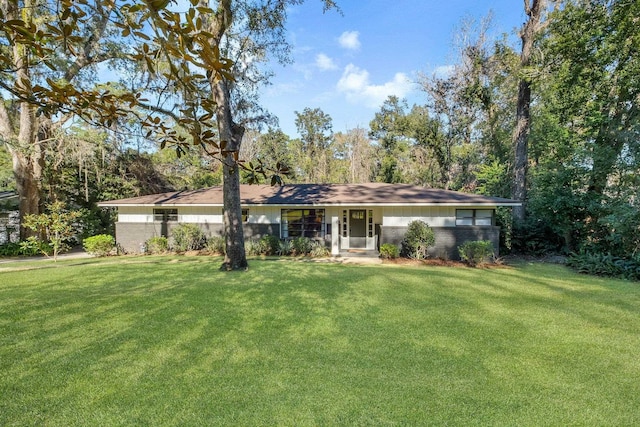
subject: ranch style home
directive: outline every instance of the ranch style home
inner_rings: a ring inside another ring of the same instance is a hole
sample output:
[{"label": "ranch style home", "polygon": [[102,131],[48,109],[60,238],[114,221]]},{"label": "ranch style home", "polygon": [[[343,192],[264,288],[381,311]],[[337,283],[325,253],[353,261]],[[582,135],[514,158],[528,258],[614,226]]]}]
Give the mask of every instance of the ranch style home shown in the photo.
[{"label": "ranch style home", "polygon": [[[286,240],[301,236],[323,240],[334,256],[353,252],[376,251],[384,243],[400,244],[409,223],[414,220],[423,220],[434,230],[436,245],[429,250],[431,256],[459,259],[457,247],[468,240],[492,240],[497,254],[500,230],[495,223],[495,209],[500,206],[520,206],[519,201],[402,184],[367,183],[363,184],[290,184],[279,186],[257,185],[241,185],[241,196],[243,228],[246,239],[257,239],[265,235],[274,235]],[[170,192],[98,203],[102,207],[117,208],[116,239],[126,252],[140,252],[146,240],[155,236],[171,237],[171,229],[181,223],[196,223],[207,236],[222,235],[223,195],[221,185],[199,190]]]}]

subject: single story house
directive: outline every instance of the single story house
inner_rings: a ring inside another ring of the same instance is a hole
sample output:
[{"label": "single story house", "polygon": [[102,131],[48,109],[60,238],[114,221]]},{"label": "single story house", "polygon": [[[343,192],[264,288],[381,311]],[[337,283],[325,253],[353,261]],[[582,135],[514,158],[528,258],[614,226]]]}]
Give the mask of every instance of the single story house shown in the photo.
[{"label": "single story house", "polygon": [[[241,185],[242,218],[245,239],[257,239],[264,235],[274,235],[286,240],[300,236],[324,240],[334,256],[350,251],[375,251],[384,243],[399,244],[412,220],[423,220],[435,231],[436,244],[430,251],[430,255],[458,259],[457,247],[468,240],[492,240],[497,252],[500,231],[495,222],[495,209],[500,206],[520,206],[519,201],[402,184],[367,183],[363,184],[290,184],[279,186],[257,185]],[[171,236],[171,228],[182,223],[195,223],[209,236],[222,235],[223,194],[221,185],[198,190],[171,192],[103,202],[98,206],[117,208],[116,241],[128,252],[139,252],[146,240],[154,236]]]}]

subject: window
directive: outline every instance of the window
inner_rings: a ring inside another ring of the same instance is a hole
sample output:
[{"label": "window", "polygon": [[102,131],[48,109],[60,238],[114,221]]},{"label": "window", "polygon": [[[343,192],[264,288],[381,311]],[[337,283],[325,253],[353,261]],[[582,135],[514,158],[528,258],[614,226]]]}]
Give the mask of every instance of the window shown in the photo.
[{"label": "window", "polygon": [[241,215],[242,217],[242,222],[244,223],[248,222],[249,213],[249,209],[242,209]]},{"label": "window", "polygon": [[347,229],[348,231],[347,225],[348,227],[348,217],[347,210],[343,210],[342,221],[342,237],[346,237],[345,238],[348,236]]},{"label": "window", "polygon": [[494,211],[490,209],[457,209],[456,212],[456,226],[493,226],[493,221]]},{"label": "window", "polygon": [[178,209],[162,209],[153,209],[154,221],[159,222],[174,222],[178,221]]},{"label": "window", "polygon": [[282,238],[303,237],[324,237],[326,230],[324,218],[324,209],[282,209],[281,214]]},{"label": "window", "polygon": [[368,237],[371,238],[373,237],[374,230],[373,229],[373,212],[374,211],[370,210],[368,212]]}]

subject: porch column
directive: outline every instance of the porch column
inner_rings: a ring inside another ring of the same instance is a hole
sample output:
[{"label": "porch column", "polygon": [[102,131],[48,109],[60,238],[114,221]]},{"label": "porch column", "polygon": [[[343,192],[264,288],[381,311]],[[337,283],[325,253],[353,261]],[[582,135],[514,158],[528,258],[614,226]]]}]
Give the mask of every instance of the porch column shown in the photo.
[{"label": "porch column", "polygon": [[331,252],[332,256],[338,256],[340,252],[339,241],[341,231],[339,225],[339,216],[332,216],[331,221]]}]

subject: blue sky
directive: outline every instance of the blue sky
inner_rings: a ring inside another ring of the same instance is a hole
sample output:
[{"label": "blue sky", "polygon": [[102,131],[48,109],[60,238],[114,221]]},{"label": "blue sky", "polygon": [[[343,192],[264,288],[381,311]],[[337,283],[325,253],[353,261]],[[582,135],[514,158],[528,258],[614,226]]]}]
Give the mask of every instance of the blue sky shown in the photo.
[{"label": "blue sky", "polygon": [[294,63],[285,67],[275,65],[271,67],[276,74],[271,85],[262,91],[262,105],[279,118],[281,130],[296,138],[295,111],[301,112],[305,107],[319,108],[332,117],[334,132],[342,132],[359,126],[366,128],[388,95],[396,95],[413,103],[424,103],[425,99],[415,83],[418,73],[432,74],[454,63],[454,36],[461,27],[463,19],[480,20],[491,11],[493,16],[491,34],[497,36],[506,32],[517,46],[515,31],[525,20],[522,0],[449,0],[445,1],[425,0],[337,0],[344,14],[331,11],[323,14],[320,0],[307,0],[304,5],[290,8],[287,27]]}]

